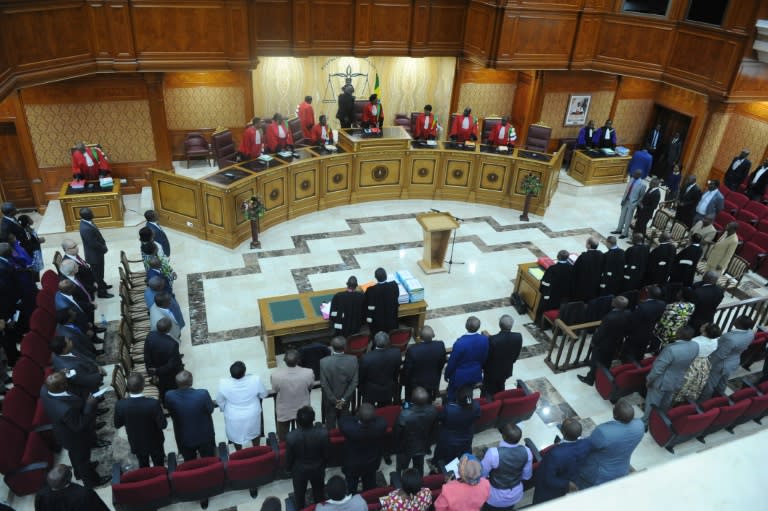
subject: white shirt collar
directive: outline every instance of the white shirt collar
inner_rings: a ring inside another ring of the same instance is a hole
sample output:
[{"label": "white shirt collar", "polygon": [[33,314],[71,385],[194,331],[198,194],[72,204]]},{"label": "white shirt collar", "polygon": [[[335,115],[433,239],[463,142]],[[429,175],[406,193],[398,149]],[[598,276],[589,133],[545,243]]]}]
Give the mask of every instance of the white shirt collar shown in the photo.
[{"label": "white shirt collar", "polygon": [[129,393],[129,398],[139,398],[144,397],[144,394],[142,393],[137,394]]}]

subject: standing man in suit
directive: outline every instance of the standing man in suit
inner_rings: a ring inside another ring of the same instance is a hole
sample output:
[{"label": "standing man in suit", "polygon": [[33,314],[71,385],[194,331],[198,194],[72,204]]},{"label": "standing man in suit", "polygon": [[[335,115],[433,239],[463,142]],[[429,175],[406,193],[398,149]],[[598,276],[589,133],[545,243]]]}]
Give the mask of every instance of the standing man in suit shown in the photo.
[{"label": "standing man in suit", "polygon": [[499,326],[500,330],[496,335],[491,335],[487,332],[482,332],[488,339],[488,354],[483,367],[483,394],[487,399],[492,399],[494,394],[504,390],[506,380],[512,376],[514,364],[519,357],[522,346],[522,337],[520,333],[511,332],[515,320],[510,315],[504,314],[499,318]]},{"label": "standing man in suit", "polygon": [[668,145],[665,155],[666,174],[668,175],[672,173],[675,166],[680,164],[682,149],[682,145],[683,141],[679,132],[675,132]]},{"label": "standing man in suit", "polygon": [[560,427],[564,439],[545,452],[534,476],[535,489],[533,497],[533,505],[538,504],[564,496],[572,489],[572,485],[580,466],[591,450],[591,445],[588,439],[580,439],[582,427],[579,421],[574,418],[566,418]]},{"label": "standing man in suit", "polygon": [[592,347],[592,355],[590,361],[590,371],[586,376],[576,375],[580,381],[590,386],[594,384],[598,363],[609,369],[617,349],[621,346],[628,331],[630,323],[631,313],[626,310],[628,306],[628,299],[623,296],[615,296],[611,302],[612,310],[605,316],[592,337],[591,343]]},{"label": "standing man in suit", "polygon": [[580,255],[574,264],[573,273],[573,300],[589,301],[599,295],[603,253],[598,250],[599,243],[597,238],[591,236],[587,239],[586,246],[587,250]]},{"label": "standing man in suit", "polygon": [[588,148],[593,146],[593,141],[595,133],[594,122],[593,120],[589,120],[587,124],[579,130],[577,137],[576,148],[581,149]]},{"label": "standing man in suit", "polygon": [[424,112],[418,115],[414,127],[414,131],[413,135],[416,140],[435,140],[437,136],[437,124],[434,116],[432,113],[432,105],[428,104],[424,106]]},{"label": "standing man in suit", "polygon": [[653,165],[653,157],[648,150],[645,146],[634,153],[627,167],[627,171],[630,175],[635,170],[640,170],[642,179],[645,179],[649,174]]},{"label": "standing man in suit", "polygon": [[471,316],[466,320],[465,327],[467,332],[455,342],[445,370],[445,378],[448,382],[447,401],[455,401],[457,389],[467,385],[473,385],[482,382],[482,368],[487,359],[488,351],[488,338],[479,332],[481,321],[476,316]]},{"label": "standing man in suit", "polygon": [[662,129],[661,124],[657,123],[648,136],[645,145],[651,154],[655,154],[660,145],[662,141]]},{"label": "standing man in suit", "polygon": [[766,186],[768,186],[768,158],[749,176],[747,183],[746,194],[752,200],[761,200],[766,190]]},{"label": "standing man in suit", "polygon": [[17,240],[22,241],[26,239],[25,231],[16,218],[17,209],[12,202],[6,202],[2,204],[1,210],[3,215],[2,220],[0,220],[0,237],[3,241],[7,239],[8,234],[13,234]]},{"label": "standing man in suit", "polygon": [[62,241],[61,245],[63,252],[62,262],[66,260],[73,260],[77,265],[77,279],[84,285],[92,302],[95,298],[98,287],[91,267],[85,260],[80,257],[78,249],[78,245],[74,240],[67,238]]},{"label": "standing man in suit", "polygon": [[755,333],[752,329],[755,323],[749,316],[741,316],[734,321],[733,329],[719,338],[715,351],[708,356],[711,366],[709,379],[702,395],[702,399],[708,399],[715,392],[722,395],[725,390],[730,375],[737,370],[740,364],[741,353],[748,347],[754,338]]},{"label": "standing man in suit", "polygon": [[399,349],[390,346],[389,336],[384,332],[377,332],[374,337],[374,349],[364,354],[359,361],[359,385],[362,395],[363,402],[367,402],[379,407],[392,404],[401,364],[401,354]]},{"label": "standing man in suit", "polygon": [[429,394],[432,401],[436,398],[442,372],[446,359],[446,351],[444,341],[434,340],[435,334],[431,326],[425,325],[421,331],[421,342],[410,345],[406,351],[405,358],[401,372],[401,382],[405,389],[405,401],[411,401],[413,390],[417,387],[423,387]]},{"label": "standing man in suit", "polygon": [[652,284],[663,286],[667,283],[676,252],[675,244],[671,240],[671,236],[666,232],[662,232],[659,238],[659,245],[650,252],[644,283],[647,285]]},{"label": "standing man in suit", "polygon": [[650,249],[648,245],[644,243],[644,235],[636,231],[633,235],[632,244],[625,252],[622,290],[626,291],[639,289],[642,285],[650,255]]},{"label": "standing man in suit", "polygon": [[621,202],[621,211],[617,228],[610,234],[620,234],[621,240],[628,237],[630,225],[635,209],[640,202],[646,190],[646,186],[642,178],[642,170],[633,170],[631,178],[623,195]]},{"label": "standing man in suit", "polygon": [[171,258],[171,247],[167,235],[158,222],[158,216],[154,210],[147,210],[144,214],[146,221],[146,226],[150,228],[154,235],[154,241],[160,244],[163,250],[164,257]]},{"label": "standing man in suit", "polygon": [[738,246],[739,240],[737,234],[739,223],[735,221],[729,223],[726,227],[725,233],[715,242],[708,254],[706,260],[706,271],[723,272],[727,267]]},{"label": "standing man in suit", "polygon": [[193,375],[188,371],[184,370],[176,375],[176,381],[177,389],[168,391],[165,396],[165,403],[173,422],[175,435],[178,447],[185,461],[195,459],[198,454],[202,457],[215,456],[215,437],[212,419],[213,403],[208,391],[204,389],[193,389]]},{"label": "standing man in suit", "polygon": [[338,95],[338,107],[336,117],[340,122],[341,129],[346,129],[351,128],[351,125],[354,120],[354,105],[355,103],[354,88],[351,83],[351,79],[347,78],[345,84],[342,88],[342,93]]},{"label": "standing man in suit", "polygon": [[[74,351],[72,341],[64,337],[56,336],[49,343],[49,348],[53,354],[52,364],[55,371],[59,371],[66,375],[70,392],[84,399],[89,395],[97,391],[103,385],[103,379],[106,374],[105,370],[101,367],[90,357]],[[75,372],[70,375],[71,370]]]},{"label": "standing man in suit", "polygon": [[161,292],[155,295],[155,304],[149,309],[150,317],[150,330],[157,330],[157,322],[164,317],[171,321],[171,330],[167,333],[180,343],[181,330],[186,325],[182,316],[176,317],[171,307],[172,294],[165,292]]},{"label": "standing man in suit", "polygon": [[60,464],[53,467],[46,477],[47,486],[36,493],[34,504],[35,511],[47,511],[51,510],[62,511],[109,511],[109,508],[92,488],[87,488],[72,482],[72,469],[68,466]]},{"label": "standing man in suit", "polygon": [[312,130],[315,124],[315,116],[312,104],[313,99],[312,96],[307,95],[302,103],[299,105],[297,114],[300,121],[303,137],[308,140],[312,138]]},{"label": "standing man in suit", "polygon": [[642,234],[644,239],[648,223],[652,217],[661,199],[660,179],[653,178],[650,183],[649,190],[645,193],[637,206],[635,217],[634,232]]},{"label": "standing man in suit", "polygon": [[159,399],[148,398],[143,395],[144,385],[144,378],[140,373],[132,372],[127,378],[128,397],[115,403],[114,422],[115,430],[125,426],[131,451],[137,457],[140,467],[149,467],[149,461],[151,457],[153,466],[163,466],[165,462],[164,443],[164,435],[163,430],[168,426]]},{"label": "standing man in suit", "polygon": [[184,366],[181,360],[178,341],[169,335],[172,324],[169,318],[162,318],[157,323],[157,330],[149,333],[145,341],[144,350],[144,358],[147,372],[156,380],[160,395],[160,400],[164,399],[166,392],[176,388],[176,376],[183,370]]},{"label": "standing man in suit", "polygon": [[702,325],[712,322],[717,308],[724,298],[724,290],[717,285],[718,273],[709,271],[704,274],[703,279],[692,286],[693,293],[692,302],[695,307],[694,311],[689,320],[689,325],[693,327],[695,331],[699,331]]},{"label": "standing man in suit", "polygon": [[58,444],[67,449],[76,479],[81,479],[86,487],[91,488],[97,487],[109,482],[111,478],[107,476],[101,477],[96,471],[90,460],[92,447],[99,448],[109,446],[110,442],[97,440],[95,432],[96,426],[95,422],[98,402],[103,401],[103,397],[96,398],[90,395],[85,399],[68,392],[67,380],[62,372],[54,372],[46,378],[45,386],[41,390],[41,397],[45,411],[53,426],[54,435]]},{"label": "standing man in suit", "polygon": [[681,387],[687,370],[699,352],[699,345],[694,342],[690,342],[694,334],[693,328],[685,326],[679,329],[676,336],[678,340],[665,346],[654,361],[651,371],[647,374],[647,393],[645,401],[645,412],[642,420],[647,426],[649,418],[654,406],[665,412],[671,405],[673,396]]},{"label": "standing man in suit", "polygon": [[75,285],[72,289],[72,296],[88,315],[89,322],[95,323],[95,311],[97,305],[92,299],[88,289],[78,278],[78,264],[74,261],[70,259],[66,259],[61,262],[59,269],[60,271],[60,280],[70,280]]},{"label": "standing man in suit", "polygon": [[350,276],[346,283],[346,290],[336,293],[331,301],[330,308],[330,319],[337,335],[347,337],[360,331],[362,325],[364,309],[365,295],[358,290],[358,282],[356,276]]},{"label": "standing man in suit", "polygon": [[81,219],[80,224],[80,235],[84,249],[85,259],[91,267],[96,281],[99,298],[110,298],[115,296],[107,291],[113,286],[107,284],[104,280],[104,255],[109,251],[106,242],[97,226],[93,223],[94,215],[90,208],[84,207],[79,210]]},{"label": "standing man in suit", "polygon": [[571,294],[573,267],[568,261],[569,253],[567,250],[560,250],[557,255],[556,263],[547,268],[542,278],[540,286],[542,297],[537,315],[539,317],[545,312],[549,310],[559,309],[563,302],[567,302]]},{"label": "standing man in suit", "polygon": [[437,411],[434,406],[427,390],[421,387],[415,387],[411,393],[410,406],[405,406],[397,418],[393,427],[393,444],[399,447],[396,458],[396,469],[399,473],[408,468],[412,459],[414,468],[422,476],[424,467],[424,457],[429,451],[431,440],[437,424]]},{"label": "standing man in suit", "polygon": [[500,123],[496,126],[490,134],[488,140],[488,144],[495,146],[506,146],[511,149],[514,148],[514,144],[517,139],[516,131],[510,122],[508,116],[503,116]]},{"label": "standing man in suit", "polygon": [[598,129],[595,133],[593,139],[593,143],[594,147],[615,149],[617,142],[616,130],[612,128],[612,121],[609,119],[605,121],[604,126]]},{"label": "standing man in suit", "polygon": [[303,509],[307,506],[305,496],[308,483],[312,484],[313,499],[316,504],[324,501],[324,476],[329,457],[330,444],[326,427],[320,424],[315,425],[315,412],[309,405],[298,409],[296,421],[298,428],[288,433],[286,443],[286,470],[292,474],[294,501],[297,509]]},{"label": "standing man in suit", "polygon": [[606,239],[605,244],[608,249],[604,254],[601,278],[600,291],[601,295],[616,295],[621,292],[624,282],[625,251],[617,246],[617,241],[615,236],[610,236]]},{"label": "standing man in suit", "polygon": [[344,456],[342,471],[346,478],[348,493],[352,494],[358,492],[358,484],[362,479],[362,492],[376,487],[376,474],[382,459],[382,447],[384,443],[387,427],[387,423],[385,419],[376,415],[372,404],[363,402],[360,406],[356,416],[344,416],[339,419],[339,428],[345,439]]},{"label": "standing man in suit", "polygon": [[331,340],[331,355],[320,359],[320,380],[322,391],[325,422],[329,429],[335,429],[338,417],[348,414],[351,400],[358,385],[358,365],[357,358],[353,355],[345,354],[346,340],[338,335]]},{"label": "standing man in suit", "polygon": [[621,399],[614,405],[613,412],[614,420],[598,425],[588,439],[591,445],[591,450],[579,468],[574,482],[578,489],[582,489],[601,484],[624,476],[629,474],[631,455],[644,436],[644,426],[642,420],[634,418],[634,409],[625,399]]},{"label": "standing man in suit", "polygon": [[275,113],[270,124],[267,125],[265,132],[265,144],[268,151],[274,153],[288,149],[292,151],[294,142],[292,134],[280,113]]},{"label": "standing man in suit", "polygon": [[383,113],[383,109],[376,93],[369,95],[369,102],[364,105],[362,113],[361,126],[363,129],[374,128],[382,128],[384,118]]},{"label": "standing man in suit", "polygon": [[262,120],[258,117],[254,117],[251,122],[244,131],[242,137],[238,150],[242,158],[249,159],[254,159],[260,156],[263,152],[264,140],[262,129]]},{"label": "standing man in suit", "polygon": [[77,313],[73,307],[57,310],[55,315],[57,324],[55,334],[69,339],[72,343],[75,351],[95,361],[96,356],[104,353],[104,349],[96,349],[92,339],[93,331],[82,332],[76,323]]},{"label": "standing man in suit", "polygon": [[302,407],[310,405],[310,394],[314,381],[314,374],[311,368],[299,367],[299,354],[296,350],[290,349],[285,353],[284,360],[285,366],[273,369],[270,376],[272,391],[276,393],[275,402],[275,409],[277,434],[280,441],[285,440],[289,430],[290,422],[295,420],[297,411]]},{"label": "standing man in suit", "polygon": [[733,159],[725,174],[724,181],[725,186],[734,191],[738,191],[741,184],[747,176],[751,167],[751,162],[748,158],[750,151],[746,148],[741,151],[741,153]]},{"label": "standing man in suit", "polygon": [[683,223],[690,229],[693,224],[693,220],[696,208],[701,198],[701,191],[696,183],[696,175],[689,175],[686,179],[681,191],[678,201],[675,219]]},{"label": "standing man in suit", "polygon": [[73,295],[75,291],[75,284],[71,281],[67,279],[59,281],[58,290],[55,296],[54,302],[56,310],[61,310],[71,308],[76,312],[75,324],[84,332],[93,331],[93,325],[89,318],[86,306],[78,302]]},{"label": "standing man in suit", "polygon": [[679,282],[688,287],[692,286],[698,262],[702,254],[701,241],[701,236],[698,234],[692,234],[689,245],[679,252],[675,257],[670,276],[670,282]]},{"label": "standing man in suit", "polygon": [[709,180],[707,184],[707,189],[702,195],[695,209],[694,224],[706,217],[715,218],[720,211],[724,208],[724,198],[719,189],[719,180]]},{"label": "standing man in suit", "polygon": [[365,307],[366,321],[368,324],[372,335],[380,331],[389,332],[397,328],[398,324],[398,306],[399,288],[396,282],[392,281],[387,282],[387,272],[382,268],[375,269],[375,278],[377,283],[366,290],[364,303]]},{"label": "standing man in suit", "polygon": [[622,353],[622,359],[640,362],[643,358],[652,340],[653,328],[664,313],[666,304],[663,300],[663,292],[659,286],[653,285],[647,287],[648,298],[640,302],[631,314],[629,331]]}]

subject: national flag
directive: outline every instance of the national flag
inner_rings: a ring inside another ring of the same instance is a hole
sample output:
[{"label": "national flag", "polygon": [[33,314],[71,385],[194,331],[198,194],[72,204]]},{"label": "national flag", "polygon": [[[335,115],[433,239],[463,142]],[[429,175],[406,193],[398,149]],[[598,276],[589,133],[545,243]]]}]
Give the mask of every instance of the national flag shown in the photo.
[{"label": "national flag", "polygon": [[379,99],[381,99],[380,84],[379,76],[376,72],[375,78],[375,82],[374,86],[373,93],[376,94]]}]

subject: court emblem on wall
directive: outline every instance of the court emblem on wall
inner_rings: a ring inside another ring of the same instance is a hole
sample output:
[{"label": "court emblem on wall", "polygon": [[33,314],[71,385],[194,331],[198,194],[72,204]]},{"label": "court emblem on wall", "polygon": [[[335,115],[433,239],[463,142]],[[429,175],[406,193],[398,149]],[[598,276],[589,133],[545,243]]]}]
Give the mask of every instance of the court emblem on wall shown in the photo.
[{"label": "court emblem on wall", "polygon": [[[370,78],[376,75],[376,67],[369,58],[357,59],[353,59],[359,63],[363,64],[362,68],[354,69],[351,64],[343,65],[344,61],[350,60],[338,57],[334,57],[327,60],[322,66],[323,73],[327,75],[327,83],[321,101],[324,103],[336,103],[339,94],[343,91],[345,87],[351,87],[353,95],[360,97],[366,97],[371,91]],[[363,69],[366,65],[368,69]]]}]

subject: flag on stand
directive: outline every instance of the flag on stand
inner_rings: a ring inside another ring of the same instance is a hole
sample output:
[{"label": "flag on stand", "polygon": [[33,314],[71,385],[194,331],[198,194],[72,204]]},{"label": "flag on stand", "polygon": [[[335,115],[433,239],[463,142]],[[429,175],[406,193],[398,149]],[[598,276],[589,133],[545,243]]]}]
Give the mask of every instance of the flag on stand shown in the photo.
[{"label": "flag on stand", "polygon": [[378,73],[376,73],[375,78],[375,82],[374,86],[373,93],[376,94],[379,99],[381,99],[380,84],[379,77]]}]

